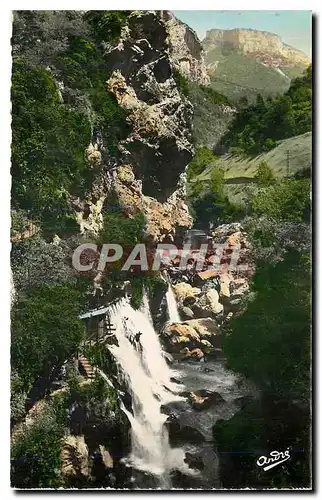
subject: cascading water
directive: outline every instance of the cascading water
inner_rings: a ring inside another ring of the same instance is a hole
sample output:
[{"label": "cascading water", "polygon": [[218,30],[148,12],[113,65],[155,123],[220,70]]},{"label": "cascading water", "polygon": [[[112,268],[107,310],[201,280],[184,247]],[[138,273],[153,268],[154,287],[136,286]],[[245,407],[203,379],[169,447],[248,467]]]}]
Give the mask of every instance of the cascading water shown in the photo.
[{"label": "cascading water", "polygon": [[175,297],[171,284],[169,283],[167,292],[166,293],[167,309],[168,307],[169,319],[170,323],[177,323],[181,321]]},{"label": "cascading water", "polygon": [[139,470],[145,471],[157,477],[160,488],[165,489],[170,488],[170,470],[178,469],[186,473],[191,473],[184,461],[185,454],[183,450],[170,447],[168,433],[164,424],[167,416],[161,413],[161,405],[171,401],[184,399],[176,394],[179,389],[178,385],[171,382],[172,373],[163,356],[158,336],[153,327],[150,314],[146,295],[143,304],[143,310],[134,310],[126,299],[110,308],[110,320],[115,325],[118,344],[109,347],[116,360],[120,374],[124,381],[132,398],[132,413],[123,406],[122,409],[127,416],[131,424],[131,454],[126,460],[127,464]]}]

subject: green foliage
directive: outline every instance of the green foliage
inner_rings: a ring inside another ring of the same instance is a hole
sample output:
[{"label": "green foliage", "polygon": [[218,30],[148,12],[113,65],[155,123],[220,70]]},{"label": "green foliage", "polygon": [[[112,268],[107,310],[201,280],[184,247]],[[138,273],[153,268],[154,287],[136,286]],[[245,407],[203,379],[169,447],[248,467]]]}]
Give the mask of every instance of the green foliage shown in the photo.
[{"label": "green foliage", "polygon": [[263,263],[257,270],[253,280],[252,290],[256,295],[254,300],[249,303],[245,311],[231,320],[225,333],[223,348],[228,360],[228,367],[250,378],[265,392],[273,394],[277,397],[288,401],[295,399],[305,402],[309,402],[310,378],[310,295],[311,291],[310,274],[310,268],[307,256],[302,256],[296,251],[286,253],[284,260],[274,265]]},{"label": "green foliage", "polygon": [[123,10],[115,11],[97,11],[93,10],[89,11],[85,14],[85,19],[88,21],[92,28],[94,37],[99,41],[112,42],[116,41],[120,36],[122,28],[125,24],[130,11],[121,11]]},{"label": "green foliage", "polygon": [[310,227],[308,223],[304,222],[281,220],[274,219],[265,215],[259,217],[255,215],[246,217],[242,222],[243,228],[250,237],[252,245],[252,258],[258,264],[267,262],[274,264],[282,260],[285,254],[291,250],[296,250],[302,254],[310,252],[311,236]]},{"label": "green foliage", "polygon": [[311,130],[312,126],[312,91],[311,68],[308,68],[303,77],[296,79],[291,85],[289,90],[283,95],[275,99],[266,102],[259,96],[255,104],[239,111],[232,122],[226,134],[222,137],[221,144],[227,147],[237,149],[241,152],[250,155],[255,155],[271,149],[276,146],[277,141],[290,137],[302,134]]},{"label": "green foliage", "polygon": [[254,177],[255,180],[258,185],[264,187],[268,186],[274,183],[275,181],[275,177],[273,171],[266,161],[264,160],[262,161],[261,161],[259,165],[256,173]]},{"label": "green foliage", "polygon": [[[75,403],[80,406],[89,408],[96,405],[100,406],[102,403],[106,403],[105,408],[106,416],[112,412],[119,412],[117,391],[114,388],[109,386],[101,375],[97,374],[93,380],[85,384],[75,378],[69,382],[68,390],[63,395],[55,396],[55,405],[57,404],[60,409],[60,420],[64,421],[64,411],[61,410],[70,408]],[[99,368],[103,371],[106,366],[104,362],[102,365],[97,354],[100,350],[100,348],[105,347],[105,352],[109,352],[106,347],[97,344],[86,351],[86,355],[89,354],[94,357],[88,358],[91,363]],[[96,354],[93,353],[96,349]]]},{"label": "green foliage", "polygon": [[81,311],[81,304],[78,290],[66,284],[59,284],[55,285],[47,285],[40,287],[33,292],[23,301],[19,303],[13,311],[11,329],[12,333],[11,344],[11,355],[12,365],[17,371],[23,382],[23,386],[28,390],[39,376],[48,376],[55,367],[59,367],[78,347],[84,336],[84,325],[76,318]]},{"label": "green foliage", "polygon": [[17,209],[19,210],[12,210],[11,213],[11,236],[15,235],[17,233],[21,233],[25,231],[28,227],[28,222],[29,222],[27,217],[25,211],[21,210]]},{"label": "green foliage", "polygon": [[11,453],[11,485],[18,488],[57,488],[62,486],[62,479],[60,473],[60,451],[65,429],[57,422],[55,406],[47,402],[46,406],[37,417],[30,427],[12,444]]},{"label": "green foliage", "polygon": [[[244,214],[243,208],[239,205],[230,202],[224,190],[225,184],[223,169],[214,167],[210,170],[210,176],[209,183],[205,184],[198,180],[189,186],[188,197],[190,208],[195,220],[207,225],[211,222],[218,224],[231,222],[240,219]],[[193,171],[202,172],[203,158],[206,163],[210,157],[208,148],[200,148],[201,152],[199,157],[200,163],[197,160],[193,167]]]},{"label": "green foliage", "polygon": [[82,351],[92,366],[96,366],[101,369],[105,373],[111,373],[113,365],[113,360],[112,356],[107,347],[106,344],[94,343],[88,343],[83,346]]},{"label": "green foliage", "polygon": [[[82,91],[87,103],[86,108],[86,112],[91,115],[92,126],[95,130],[99,130],[110,154],[117,154],[117,145],[119,141],[126,136],[129,127],[125,120],[128,113],[119,106],[114,95],[107,91],[106,84],[109,74],[108,66],[104,57],[101,52],[90,39],[79,37],[73,37],[70,41],[69,48],[65,52],[61,53],[57,59],[57,66],[61,72],[61,76],[65,84],[69,89],[69,95],[74,95],[70,90],[72,88],[76,92]],[[91,11],[91,14],[95,15],[95,11]]]},{"label": "green foliage", "polygon": [[[268,397],[264,397],[260,400],[249,402],[244,409],[237,413],[227,421],[222,420],[217,423],[214,430],[214,435],[220,459],[220,475],[224,488],[251,488],[255,489],[274,488],[310,488],[310,422],[307,414],[294,405],[277,402]],[[291,459],[270,471],[265,471],[254,465],[261,455],[269,456],[272,450],[284,451],[289,448]]]},{"label": "green foliage", "polygon": [[210,185],[210,189],[213,194],[218,194],[223,195],[224,185],[224,173],[223,169],[218,168],[214,168],[211,170]]},{"label": "green foliage", "polygon": [[187,180],[191,180],[202,172],[206,166],[213,162],[215,162],[217,158],[213,153],[208,147],[201,147],[197,149],[197,150],[195,155],[189,164],[187,168]]},{"label": "green foliage", "polygon": [[173,77],[176,83],[178,89],[180,93],[187,97],[189,96],[189,83],[188,78],[184,75],[177,69],[175,68],[173,71]]},{"label": "green foliage", "polygon": [[[75,232],[78,226],[69,205],[70,194],[82,197],[91,185],[93,172],[85,159],[84,153],[92,136],[99,135],[104,144],[103,155],[118,155],[117,144],[127,133],[126,113],[118,104],[115,98],[105,87],[109,75],[106,62],[100,42],[101,35],[107,43],[117,40],[127,16],[126,11],[91,11],[86,14],[69,11],[62,13],[52,11],[46,12],[14,13],[13,46],[14,60],[12,76],[12,175],[13,179],[12,196],[13,207],[28,210],[28,215],[39,222],[45,232],[62,234]],[[59,92],[54,77],[63,84]]]},{"label": "green foliage", "polygon": [[23,381],[16,370],[13,369],[11,373],[11,407],[10,405],[11,410],[10,415],[12,422],[16,422],[22,419],[26,412],[25,408],[27,397],[27,393],[25,390]]},{"label": "green foliage", "polygon": [[277,184],[261,189],[254,194],[252,205],[253,212],[257,215],[265,215],[272,218],[293,221],[309,220],[311,204],[310,198],[311,186],[310,179],[286,179]]},{"label": "green foliage", "polygon": [[76,278],[75,273],[71,266],[70,256],[71,250],[63,241],[59,244],[48,243],[38,234],[34,236],[13,244],[11,250],[11,265],[16,291],[20,292],[29,292],[41,286],[56,283],[65,283],[76,284]]},{"label": "green foliage", "polygon": [[112,243],[127,246],[133,246],[142,241],[143,232],[145,225],[145,219],[143,214],[139,212],[131,219],[119,211],[111,212],[106,211],[103,216],[104,220],[103,227],[99,235],[98,242],[104,244]]},{"label": "green foliage", "polygon": [[87,118],[83,115],[69,109],[60,102],[59,95],[52,74],[47,70],[40,68],[25,68],[24,61],[15,61],[12,79],[12,175],[13,179],[12,190],[12,200],[14,205],[30,211],[30,215],[41,219],[46,229],[53,231],[61,229],[66,230],[72,221],[72,216],[68,212],[68,190],[79,188],[82,184],[87,167],[84,156],[84,150],[90,139],[91,129]]}]

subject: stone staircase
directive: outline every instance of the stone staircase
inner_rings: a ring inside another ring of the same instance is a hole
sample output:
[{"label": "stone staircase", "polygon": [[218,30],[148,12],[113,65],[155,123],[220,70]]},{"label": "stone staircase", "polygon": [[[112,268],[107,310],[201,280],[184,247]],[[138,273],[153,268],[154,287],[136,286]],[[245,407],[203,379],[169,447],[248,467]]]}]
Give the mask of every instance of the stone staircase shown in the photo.
[{"label": "stone staircase", "polygon": [[80,364],[84,371],[87,378],[89,379],[93,379],[95,376],[95,371],[94,367],[92,367],[87,359],[84,355],[80,354],[79,353],[78,359],[78,363]]}]

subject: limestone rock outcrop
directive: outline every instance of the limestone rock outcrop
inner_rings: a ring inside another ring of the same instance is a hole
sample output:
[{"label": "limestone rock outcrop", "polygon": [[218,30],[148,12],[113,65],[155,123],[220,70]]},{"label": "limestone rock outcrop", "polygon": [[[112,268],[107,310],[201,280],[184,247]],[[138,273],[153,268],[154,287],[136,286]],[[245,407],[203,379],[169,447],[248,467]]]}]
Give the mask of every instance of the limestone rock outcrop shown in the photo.
[{"label": "limestone rock outcrop", "polygon": [[[263,31],[248,29],[232,29],[228,30],[212,29],[206,32],[206,36],[203,41],[203,45],[206,52],[210,52],[214,48],[218,46],[226,46],[238,52],[240,52],[252,58],[260,61],[267,66],[272,67],[288,67],[303,66],[307,67],[311,62],[309,58],[301,51],[283,43],[280,36],[276,34]],[[211,68],[215,71],[215,67]]]},{"label": "limestone rock outcrop", "polygon": [[191,227],[192,220],[185,202],[185,179],[183,173],[194,153],[192,138],[192,126],[193,106],[178,86],[175,71],[180,72],[199,84],[207,85],[209,81],[204,63],[202,46],[193,30],[166,11],[134,11],[129,15],[116,46],[106,48],[105,56],[109,75],[106,82],[106,90],[114,95],[118,103],[127,113],[128,134],[118,144],[118,159],[112,158],[106,159],[106,150],[103,155],[100,141],[93,141],[86,150],[85,155],[95,174],[91,193],[86,200],[73,200],[78,222],[82,232],[98,232],[102,225],[102,207],[109,204],[111,198],[131,217],[136,210],[143,211],[147,218],[146,236],[153,241],[172,241],[185,230]]}]

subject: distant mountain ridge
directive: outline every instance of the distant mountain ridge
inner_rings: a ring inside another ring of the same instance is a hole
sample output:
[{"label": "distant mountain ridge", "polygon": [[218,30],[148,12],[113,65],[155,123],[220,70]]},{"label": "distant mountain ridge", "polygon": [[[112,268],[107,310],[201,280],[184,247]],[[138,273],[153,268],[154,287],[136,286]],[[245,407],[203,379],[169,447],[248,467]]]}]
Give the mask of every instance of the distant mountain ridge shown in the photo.
[{"label": "distant mountain ridge", "polygon": [[206,55],[213,49],[219,46],[229,48],[261,62],[268,67],[287,67],[292,68],[298,66],[308,67],[311,62],[308,56],[301,51],[284,43],[279,35],[272,33],[250,29],[232,29],[228,30],[212,29],[206,32],[206,36],[203,41],[203,45]]},{"label": "distant mountain ridge", "polygon": [[255,102],[257,94],[261,94],[264,98],[275,97],[287,91],[289,87],[291,79],[302,75],[304,70],[310,65],[311,61],[304,53],[283,43],[280,36],[272,33],[248,29],[232,29],[228,30],[210,29],[206,34],[203,44],[205,62],[211,81],[211,87],[216,91],[228,97],[232,103],[236,103],[245,98],[251,103]]}]

